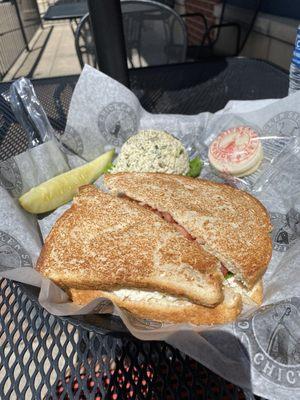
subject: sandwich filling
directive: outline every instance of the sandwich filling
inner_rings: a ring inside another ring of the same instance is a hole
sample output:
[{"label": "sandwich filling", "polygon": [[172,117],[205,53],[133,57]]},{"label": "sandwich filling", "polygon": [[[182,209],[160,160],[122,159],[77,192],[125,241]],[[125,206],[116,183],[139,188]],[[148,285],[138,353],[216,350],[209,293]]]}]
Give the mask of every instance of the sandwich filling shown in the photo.
[{"label": "sandwich filling", "polygon": [[[172,217],[170,213],[166,212],[159,211],[158,209],[155,209],[148,205],[138,201],[129,197],[124,194],[121,194],[120,197],[125,198],[130,201],[140,205],[149,210],[153,212],[163,219],[167,221],[168,223],[172,224],[177,231],[187,239],[191,241],[196,241],[199,245],[203,245],[206,243],[205,242],[198,239],[198,240],[194,237],[182,226]],[[226,280],[230,278],[233,277],[233,273],[228,270],[221,261],[220,263],[221,265],[221,272]]]},{"label": "sandwich filling", "polygon": [[114,295],[123,300],[136,301],[146,301],[155,302],[164,300],[165,301],[172,304],[172,303],[185,304],[189,301],[185,298],[181,298],[171,295],[167,294],[157,291],[151,291],[132,289],[127,288],[111,291]]}]

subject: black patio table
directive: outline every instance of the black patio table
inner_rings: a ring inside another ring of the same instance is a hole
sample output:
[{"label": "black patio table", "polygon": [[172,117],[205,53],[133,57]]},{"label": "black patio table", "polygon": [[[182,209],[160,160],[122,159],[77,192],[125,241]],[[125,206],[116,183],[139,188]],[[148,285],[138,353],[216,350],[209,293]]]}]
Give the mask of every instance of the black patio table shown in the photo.
[{"label": "black patio table", "polygon": [[88,11],[88,6],[86,2],[61,3],[57,2],[57,4],[51,5],[47,10],[43,18],[46,21],[64,20],[65,19],[71,20],[75,20],[83,17]]},{"label": "black patio table", "polygon": [[[132,337],[117,317],[96,315],[72,317],[56,317],[51,315],[38,304],[36,288],[2,279],[0,283],[0,398],[5,399],[161,399],[245,399],[241,389],[231,384],[164,342],[145,342]],[[158,113],[172,113],[193,114],[205,111],[215,112],[232,99],[246,100],[283,97],[287,94],[288,78],[286,73],[271,65],[261,61],[238,58],[219,61],[146,68],[130,71],[131,88],[147,111]],[[33,80],[36,92],[54,128],[62,133],[64,128],[71,97],[78,76]],[[17,123],[4,99],[0,95],[0,161],[25,150],[27,146],[23,130]],[[0,94],[9,88],[9,83],[1,83]]]}]

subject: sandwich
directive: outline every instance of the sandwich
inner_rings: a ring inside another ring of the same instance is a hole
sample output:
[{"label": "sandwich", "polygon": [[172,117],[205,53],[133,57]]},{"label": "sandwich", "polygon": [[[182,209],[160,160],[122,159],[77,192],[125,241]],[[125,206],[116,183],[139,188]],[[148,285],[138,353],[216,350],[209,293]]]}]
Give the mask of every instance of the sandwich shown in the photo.
[{"label": "sandwich", "polygon": [[55,224],[46,240],[37,264],[38,270],[65,290],[73,302],[82,305],[101,297],[108,298],[115,304],[139,317],[170,323],[221,324],[235,320],[240,313],[244,304],[261,304],[263,296],[262,277],[271,256],[270,221],[267,213],[263,206],[252,196],[228,186],[182,176],[151,173],[117,173],[105,176],[105,182],[111,192],[105,193],[90,185],[81,187],[70,209],[65,212]]},{"label": "sandwich", "polygon": [[121,307],[136,310],[138,315],[164,320],[172,322],[219,323],[234,319],[241,311],[241,302],[239,296],[232,294],[229,288],[225,294],[222,283],[223,277],[220,271],[220,262],[213,256],[209,254],[195,241],[191,241],[183,235],[171,224],[152,211],[126,198],[119,198],[103,192],[92,185],[80,187],[79,193],[74,199],[72,205],[56,222],[46,240],[37,263],[37,270],[53,281],[67,292],[75,303],[84,304],[97,297],[109,298]]},{"label": "sandwich", "polygon": [[272,256],[272,244],[270,234],[272,228],[269,216],[263,205],[250,194],[223,184],[176,175],[170,175],[150,173],[118,173],[105,175],[105,182],[112,194],[125,197],[158,213],[166,220],[174,225],[188,237],[197,242],[199,246],[219,260],[224,277],[224,286],[229,287],[242,296],[244,302],[252,304],[261,304],[263,296],[262,277]]}]

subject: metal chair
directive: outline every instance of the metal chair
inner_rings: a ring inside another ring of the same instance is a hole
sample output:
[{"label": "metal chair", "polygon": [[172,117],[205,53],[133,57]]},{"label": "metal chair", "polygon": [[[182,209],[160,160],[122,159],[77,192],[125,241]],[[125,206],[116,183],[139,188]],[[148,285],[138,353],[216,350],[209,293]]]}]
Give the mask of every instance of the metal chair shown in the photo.
[{"label": "metal chair", "polygon": [[218,24],[209,24],[207,18],[202,12],[182,14],[181,17],[185,19],[187,25],[192,18],[197,24],[197,19],[201,19],[202,24],[204,28],[204,32],[202,37],[196,45],[188,46],[188,57],[194,59],[200,59],[204,57],[221,56],[238,56],[242,51],[253,28],[256,18],[261,6],[262,0],[248,0],[241,6],[234,6],[235,3],[224,0],[222,6]]},{"label": "metal chair", "polygon": [[[187,42],[187,37],[186,28],[184,22],[177,12],[166,5],[156,1],[150,0],[122,0],[121,5],[123,20],[124,32],[127,54],[128,67],[131,68],[153,65],[159,65],[184,62],[186,60]],[[87,13],[79,23],[75,35],[75,46],[79,61],[82,68],[86,62],[96,68],[96,60],[95,49],[90,26],[89,16]]]}]

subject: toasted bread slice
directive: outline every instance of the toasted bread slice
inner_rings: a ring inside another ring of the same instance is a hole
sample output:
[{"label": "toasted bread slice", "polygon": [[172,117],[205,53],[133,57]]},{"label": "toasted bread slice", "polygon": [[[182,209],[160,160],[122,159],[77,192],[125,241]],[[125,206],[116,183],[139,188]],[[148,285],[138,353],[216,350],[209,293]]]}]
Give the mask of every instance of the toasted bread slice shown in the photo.
[{"label": "toasted bread slice", "polygon": [[224,289],[224,301],[213,308],[197,305],[190,302],[186,299],[168,295],[156,291],[152,292],[143,290],[129,289],[123,289],[111,292],[98,290],[81,290],[70,288],[68,292],[73,302],[82,305],[100,297],[104,297],[109,299],[115,304],[122,308],[126,309],[136,316],[156,321],[174,323],[191,323],[196,325],[207,324],[223,324],[235,320],[240,313],[242,308],[242,301],[240,295],[227,288]]},{"label": "toasted bread slice", "polygon": [[272,252],[272,243],[269,234],[271,230],[271,224],[267,211],[259,201],[249,194],[226,185],[204,180],[175,175],[154,173],[118,173],[105,175],[105,183],[113,194],[122,194],[163,213],[167,213],[194,238],[211,254],[217,257],[225,266],[231,272],[250,289],[260,280],[264,273],[270,260]]},{"label": "toasted bread slice", "polygon": [[190,301],[203,305],[213,306],[223,301],[222,278],[219,261],[205,251],[194,241],[190,241],[183,236],[170,224],[151,211],[128,200],[111,196],[90,185],[81,188],[78,196],[74,198],[73,205],[58,219],[47,238],[37,263],[37,270],[63,288],[112,290],[124,287],[137,289],[160,290],[168,294],[187,297]]}]

